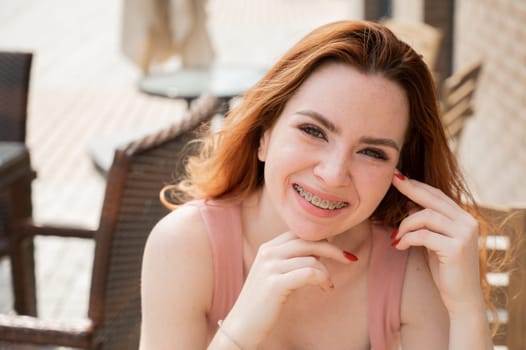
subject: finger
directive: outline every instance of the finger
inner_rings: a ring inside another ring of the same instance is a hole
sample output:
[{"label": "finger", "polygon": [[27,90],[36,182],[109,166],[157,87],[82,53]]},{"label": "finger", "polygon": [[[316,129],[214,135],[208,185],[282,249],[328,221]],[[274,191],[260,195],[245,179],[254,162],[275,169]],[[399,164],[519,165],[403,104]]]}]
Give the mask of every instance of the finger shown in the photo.
[{"label": "finger", "polygon": [[328,275],[329,273],[327,269],[324,264],[319,261],[316,257],[310,256],[303,257],[297,257],[285,260],[279,260],[276,264],[276,272],[281,273],[285,273],[289,272],[293,270],[304,268],[314,268],[320,270]]},{"label": "finger", "polygon": [[401,238],[406,232],[415,231],[421,229],[427,229],[448,236],[452,236],[453,233],[462,231],[456,228],[456,223],[446,216],[432,209],[427,208],[413,213],[401,221],[398,231],[398,234],[393,238]]},{"label": "finger", "polygon": [[445,252],[450,251],[454,248],[455,244],[455,240],[453,238],[443,235],[437,233],[426,229],[422,229],[418,230],[405,233],[398,243],[395,245],[395,249],[404,250],[412,246],[422,246],[426,248],[435,252],[439,256],[445,255]]},{"label": "finger", "polygon": [[308,285],[318,286],[322,288],[323,290],[328,291],[332,290],[335,286],[331,280],[329,275],[323,271],[314,268],[308,267],[303,267],[305,268],[296,269],[284,274],[279,275],[276,277],[279,284],[282,284],[287,287],[282,289],[291,291]]},{"label": "finger", "polygon": [[393,176],[392,184],[398,191],[406,196],[420,206],[433,209],[442,213],[452,219],[458,216],[460,211],[463,211],[452,199],[447,196],[440,190],[419,181],[406,178],[402,180],[397,176]]},{"label": "finger", "polygon": [[265,243],[265,244],[270,245],[279,245],[291,240],[296,239],[297,239],[297,236],[291,232],[289,231],[287,231],[277,236]]},{"label": "finger", "polygon": [[418,205],[411,201],[408,201],[406,205],[406,207],[408,215],[418,212],[418,211],[423,209],[422,207]]},{"label": "finger", "polygon": [[344,263],[348,263],[355,260],[353,255],[351,253],[342,251],[341,249],[326,241],[320,241],[316,242],[299,239],[291,240],[283,244],[275,249],[275,254],[283,258],[288,258],[306,256],[314,256],[328,258]]}]

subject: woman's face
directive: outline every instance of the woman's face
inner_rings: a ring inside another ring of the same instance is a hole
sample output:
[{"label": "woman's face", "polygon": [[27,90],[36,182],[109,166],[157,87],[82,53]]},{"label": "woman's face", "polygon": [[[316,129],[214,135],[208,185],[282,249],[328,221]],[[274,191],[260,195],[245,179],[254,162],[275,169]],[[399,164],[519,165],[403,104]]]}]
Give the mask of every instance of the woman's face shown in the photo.
[{"label": "woman's face", "polygon": [[265,132],[260,141],[258,156],[260,160],[265,162],[265,185],[262,193],[264,205],[271,205],[291,231],[306,240],[319,240],[344,232],[370,217],[388,190],[398,161],[409,119],[408,103],[404,92],[399,86],[377,74],[362,74],[349,65],[338,63],[331,63],[322,66],[311,75],[289,101],[273,127]]}]

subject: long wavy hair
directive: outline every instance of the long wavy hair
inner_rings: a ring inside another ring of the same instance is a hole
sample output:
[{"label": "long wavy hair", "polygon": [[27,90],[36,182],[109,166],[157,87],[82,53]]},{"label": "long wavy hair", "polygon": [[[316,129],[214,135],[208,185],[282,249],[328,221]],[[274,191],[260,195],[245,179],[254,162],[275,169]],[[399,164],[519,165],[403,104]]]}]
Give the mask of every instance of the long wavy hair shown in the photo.
[{"label": "long wavy hair", "polygon": [[[286,104],[312,72],[329,61],[348,64],[365,74],[379,74],[398,85],[405,91],[409,104],[409,125],[397,168],[408,177],[422,181],[439,189],[459,203],[469,193],[464,185],[454,154],[450,150],[445,132],[440,119],[437,95],[432,75],[420,56],[408,45],[398,39],[389,29],[376,23],[356,21],[341,21],[322,26],[306,36],[284,55],[256,85],[245,93],[240,104],[230,112],[221,131],[204,139],[200,155],[189,159],[187,166],[187,178],[178,184],[178,189],[190,198],[240,201],[263,185],[263,164],[257,159],[257,152],[262,134],[273,126]],[[373,215],[375,219],[388,226],[395,226],[405,217],[407,198],[391,187]]]},{"label": "long wavy hair", "polygon": [[[187,177],[176,185],[164,188],[167,192],[172,190],[185,198],[239,202],[264,185],[263,165],[257,158],[260,139],[264,132],[273,126],[286,104],[311,73],[327,62],[337,62],[347,64],[365,74],[378,74],[397,84],[405,91],[409,105],[409,123],[397,168],[408,177],[419,180],[439,189],[463,207],[468,209],[478,217],[472,196],[466,186],[455,157],[448,145],[448,141],[440,117],[438,100],[434,80],[422,57],[408,45],[400,40],[388,29],[380,24],[363,21],[339,21],[322,26],[308,34],[287,52],[254,87],[245,92],[239,105],[230,112],[221,131],[203,138],[199,155],[189,159],[187,165]],[[407,214],[408,199],[391,187],[373,214],[373,219],[387,226],[396,227]],[[488,284],[486,278],[486,253],[484,247],[481,251],[481,283],[485,292],[487,305],[491,308]]]}]

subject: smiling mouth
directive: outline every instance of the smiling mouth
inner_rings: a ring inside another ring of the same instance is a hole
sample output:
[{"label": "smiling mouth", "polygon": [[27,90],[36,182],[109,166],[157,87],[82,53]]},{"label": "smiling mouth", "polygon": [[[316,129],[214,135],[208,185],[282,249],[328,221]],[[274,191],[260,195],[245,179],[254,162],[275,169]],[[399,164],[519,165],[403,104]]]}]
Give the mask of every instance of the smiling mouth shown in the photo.
[{"label": "smiling mouth", "polygon": [[299,185],[295,183],[293,187],[300,196],[313,205],[321,209],[328,210],[335,210],[343,208],[349,206],[349,202],[339,201],[332,201],[325,199],[323,199],[311,193],[304,189]]}]

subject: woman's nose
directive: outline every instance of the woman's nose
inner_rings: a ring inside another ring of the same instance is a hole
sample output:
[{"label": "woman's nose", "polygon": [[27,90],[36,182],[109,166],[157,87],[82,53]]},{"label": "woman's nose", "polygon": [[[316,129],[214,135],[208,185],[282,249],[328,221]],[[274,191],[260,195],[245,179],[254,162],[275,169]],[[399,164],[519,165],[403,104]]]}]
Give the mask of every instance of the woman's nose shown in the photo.
[{"label": "woman's nose", "polygon": [[347,186],[351,182],[350,160],[349,158],[340,154],[334,153],[325,157],[324,157],[318,162],[313,171],[315,176],[327,186],[336,187]]}]

